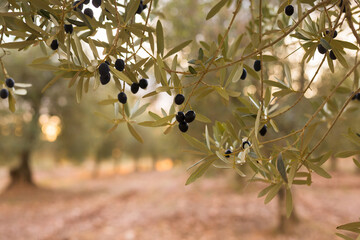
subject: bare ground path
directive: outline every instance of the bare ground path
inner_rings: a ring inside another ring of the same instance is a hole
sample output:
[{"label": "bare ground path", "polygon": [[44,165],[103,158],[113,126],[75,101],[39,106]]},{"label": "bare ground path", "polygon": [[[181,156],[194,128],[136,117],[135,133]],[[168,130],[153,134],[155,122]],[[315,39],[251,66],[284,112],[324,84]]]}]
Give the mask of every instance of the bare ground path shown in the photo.
[{"label": "bare ground path", "polygon": [[240,239],[251,240],[267,239],[286,240],[290,239],[299,240],[325,240],[338,239],[334,234],[337,225],[359,219],[360,215],[360,176],[335,174],[331,180],[327,180],[315,177],[313,187],[298,187],[295,191],[295,199],[301,222],[286,235],[275,235],[274,230],[277,225],[277,200],[265,206],[263,200],[256,198],[261,186],[245,189],[244,193],[235,192],[231,187],[232,178],[226,175],[215,178],[205,178],[185,188],[184,183],[187,176],[182,170],[172,170],[168,172],[153,172],[107,177],[95,180],[87,179],[78,179],[59,187],[64,179],[53,177],[46,180],[46,185],[55,186],[52,190],[39,189],[35,190],[17,190],[0,195],[0,239],[31,240],[97,240],[130,239],[149,240],[165,239],[170,240],[236,240]]}]

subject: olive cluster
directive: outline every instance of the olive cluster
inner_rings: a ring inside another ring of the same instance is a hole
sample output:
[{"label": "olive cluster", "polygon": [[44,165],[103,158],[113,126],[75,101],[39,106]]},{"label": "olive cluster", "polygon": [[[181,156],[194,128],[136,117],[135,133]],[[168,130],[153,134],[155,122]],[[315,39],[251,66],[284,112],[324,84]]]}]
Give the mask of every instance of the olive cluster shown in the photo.
[{"label": "olive cluster", "polygon": [[[328,50],[320,43],[317,48],[320,54],[325,54]],[[329,55],[329,56],[332,60],[336,60],[337,59],[334,52],[332,51],[334,50],[330,50]],[[338,34],[338,33],[335,29],[334,32],[333,32],[331,37],[335,39]],[[326,30],[324,35],[327,36],[325,35],[330,35],[331,33],[331,31],[330,30]]]},{"label": "olive cluster", "polygon": [[[187,132],[188,128],[189,128],[188,123],[190,123],[194,121],[196,117],[196,113],[192,110],[190,110],[185,113],[181,111],[178,112],[176,116],[176,119],[179,124],[178,126],[180,131],[183,132]],[[185,98],[183,94],[177,94],[174,99],[174,101],[176,105],[180,105],[184,103],[185,99]]]},{"label": "olive cluster", "polygon": [[6,88],[1,89],[0,92],[0,96],[3,100],[4,99],[8,98],[9,94],[9,92],[7,88],[9,88],[13,88],[15,85],[15,81],[11,78],[7,78],[5,81]]}]

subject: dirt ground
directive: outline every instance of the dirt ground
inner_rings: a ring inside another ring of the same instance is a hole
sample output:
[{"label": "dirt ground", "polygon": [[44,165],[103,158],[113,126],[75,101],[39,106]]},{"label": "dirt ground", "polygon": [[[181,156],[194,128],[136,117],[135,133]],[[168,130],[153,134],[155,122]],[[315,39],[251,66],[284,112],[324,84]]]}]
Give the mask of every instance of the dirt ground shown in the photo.
[{"label": "dirt ground", "polygon": [[360,175],[350,174],[333,174],[333,178],[329,180],[314,176],[314,183],[312,187],[301,186],[296,188],[294,197],[300,222],[289,230],[287,234],[277,234],[275,230],[277,225],[277,200],[264,206],[263,200],[256,197],[262,186],[247,187],[242,191],[234,190],[235,180],[233,175],[221,175],[211,178],[203,178],[189,186],[184,186],[187,175],[180,169],[174,169],[166,172],[151,172],[101,177],[95,180],[77,173],[69,180],[69,174],[49,173],[37,178],[42,189],[20,189],[0,194],[0,240],[7,240],[117,240],[164,240],[258,240],[263,239],[290,240],[323,240],[340,239],[335,236],[336,226],[345,223],[358,220],[360,216]]}]

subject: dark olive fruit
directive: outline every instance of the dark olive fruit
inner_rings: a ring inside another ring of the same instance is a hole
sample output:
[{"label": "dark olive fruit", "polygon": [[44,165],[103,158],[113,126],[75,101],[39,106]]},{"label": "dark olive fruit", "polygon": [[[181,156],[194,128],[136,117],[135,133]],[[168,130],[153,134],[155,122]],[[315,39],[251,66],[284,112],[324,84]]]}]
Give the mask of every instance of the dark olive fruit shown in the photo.
[{"label": "dark olive fruit", "polygon": [[185,121],[185,114],[181,111],[179,111],[176,116],[176,120],[180,123]]},{"label": "dark olive fruit", "polygon": [[285,8],[285,13],[288,17],[289,16],[293,15],[294,11],[294,7],[291,5],[287,5]]},{"label": "dark olive fruit", "polygon": [[327,52],[327,49],[320,44],[319,43],[318,48],[319,53],[324,54]]},{"label": "dark olive fruit", "polygon": [[251,143],[248,141],[244,141],[242,144],[242,148],[244,149],[251,146]]},{"label": "dark olive fruit", "polygon": [[134,95],[135,94],[138,92],[139,88],[139,83],[133,83],[131,86],[131,91]]},{"label": "dark olive fruit", "polygon": [[101,6],[102,0],[92,0],[92,3],[95,8],[97,8]]},{"label": "dark olive fruit", "polygon": [[89,4],[90,0],[86,0],[82,3],[85,4]]},{"label": "dark olive fruit", "polygon": [[109,61],[105,61],[106,64],[109,65],[110,65],[110,62]]},{"label": "dark olive fruit", "polygon": [[1,89],[0,92],[0,96],[2,99],[6,99],[9,95],[9,93],[7,89]]},{"label": "dark olive fruit", "polygon": [[189,123],[195,120],[196,115],[194,111],[190,110],[186,112],[185,117],[185,122]]},{"label": "dark olive fruit", "polygon": [[115,68],[119,71],[123,71],[125,67],[125,62],[121,59],[117,59],[115,62]]},{"label": "dark olive fruit", "polygon": [[359,100],[360,102],[360,93],[357,93],[356,96],[357,100]]},{"label": "dark olive fruit", "polygon": [[83,4],[82,3],[76,7],[75,6],[81,2],[79,1],[75,1],[73,4],[74,8],[73,9],[75,12],[77,9],[82,10],[83,8]]},{"label": "dark olive fruit", "polygon": [[105,75],[109,73],[110,71],[110,69],[107,63],[103,62],[105,63],[101,63],[99,67],[99,74],[101,75]]},{"label": "dark olive fruit", "polygon": [[137,14],[141,14],[142,10],[143,12],[143,7],[142,3],[140,3],[138,8],[136,12]]},{"label": "dark olive fruit", "polygon": [[7,78],[5,81],[6,86],[10,88],[13,88],[15,84],[15,81],[11,78]]},{"label": "dark olive fruit", "polygon": [[185,101],[185,99],[184,95],[180,94],[177,94],[174,99],[175,104],[180,105]]},{"label": "dark olive fruit", "polygon": [[329,54],[329,55],[332,60],[336,60],[337,59],[333,51],[331,50]]},{"label": "dark olive fruit", "polygon": [[50,46],[52,50],[57,50],[59,45],[57,40],[55,40],[57,39],[53,40]]},{"label": "dark olive fruit", "polygon": [[91,18],[93,18],[93,10],[89,8],[87,8],[83,11],[85,12],[83,13]]},{"label": "dark olive fruit", "polygon": [[[333,38],[337,38],[336,37],[338,33],[335,29],[334,32],[332,36]],[[329,29],[328,31],[327,29],[325,32],[326,35],[329,35],[330,33]]]},{"label": "dark olive fruit", "polygon": [[259,132],[261,136],[265,136],[267,132],[267,125],[265,124],[260,130]]},{"label": "dark olive fruit", "polygon": [[255,71],[260,71],[261,69],[261,61],[260,60],[256,60],[254,63],[254,67],[253,65]]},{"label": "dark olive fruit", "polygon": [[140,88],[145,89],[146,89],[148,85],[148,81],[145,79],[141,79],[139,82]]},{"label": "dark olive fruit", "polygon": [[229,155],[233,152],[229,149],[228,148],[225,152],[225,157],[228,158],[231,156]]},{"label": "dark olive fruit", "polygon": [[[350,99],[355,100],[356,99],[358,94],[357,94],[353,95],[354,96]],[[354,94],[354,92],[351,93]]]},{"label": "dark olive fruit", "polygon": [[179,125],[179,127],[180,131],[185,133],[186,131],[187,133],[188,127],[188,123],[184,122],[180,122]]},{"label": "dark olive fruit", "polygon": [[65,32],[69,34],[72,34],[73,30],[73,28],[72,24],[65,24],[64,27]]},{"label": "dark olive fruit", "polygon": [[333,38],[337,38],[336,37],[338,33],[336,30],[335,30],[333,34]]},{"label": "dark olive fruit", "polygon": [[141,0],[138,8],[136,12],[137,14],[141,14],[141,13],[145,8],[146,10],[147,5],[144,5],[142,0]]},{"label": "dark olive fruit", "polygon": [[245,68],[243,68],[243,70],[242,74],[240,78],[241,80],[245,80],[247,76],[247,72]]},{"label": "dark olive fruit", "polygon": [[118,99],[120,103],[125,104],[127,101],[127,97],[125,93],[124,92],[120,92],[118,95]]},{"label": "dark olive fruit", "polygon": [[105,74],[101,75],[100,76],[100,81],[102,85],[106,85],[110,81],[111,77],[110,73]]}]

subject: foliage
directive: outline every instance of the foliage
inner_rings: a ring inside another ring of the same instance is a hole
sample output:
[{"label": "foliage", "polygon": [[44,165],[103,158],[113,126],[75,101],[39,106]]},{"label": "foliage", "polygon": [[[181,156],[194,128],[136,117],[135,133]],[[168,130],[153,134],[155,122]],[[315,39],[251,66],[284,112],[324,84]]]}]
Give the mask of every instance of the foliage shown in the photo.
[{"label": "foliage", "polygon": [[[44,91],[61,79],[69,79],[69,87],[76,87],[76,98],[79,103],[92,86],[94,90],[112,87],[118,91],[130,94],[129,87],[143,78],[150,79],[153,91],[147,90],[142,97],[121,105],[114,94],[106,97],[98,104],[113,106],[114,116],[97,113],[112,125],[111,132],[121,124],[127,127],[131,135],[141,143],[144,139],[138,131],[138,127],[163,127],[165,135],[177,127],[176,111],[196,110],[196,121],[206,123],[204,133],[193,136],[183,132],[184,139],[194,148],[192,152],[201,156],[201,160],[193,165],[194,169],[187,182],[191,183],[204,174],[210,166],[232,169],[241,176],[246,175],[238,168],[246,163],[253,171],[249,174],[251,181],[264,181],[269,185],[259,193],[267,203],[274,198],[282,186],[286,187],[286,201],[287,216],[292,210],[291,189],[293,185],[311,185],[313,172],[325,178],[331,177],[322,166],[332,154],[349,157],[360,154],[359,125],[351,126],[345,134],[350,147],[344,151],[335,148],[333,153],[319,148],[339,120],[348,113],[359,111],[359,102],[353,99],[359,92],[358,54],[360,38],[356,30],[358,26],[359,5],[356,1],[352,4],[347,0],[313,0],[283,1],[279,4],[268,1],[250,1],[249,11],[244,7],[247,2],[239,0],[227,0],[211,1],[211,7],[205,17],[210,26],[223,11],[228,13],[227,27],[215,37],[205,38],[197,43],[187,40],[167,42],[167,29],[164,24],[166,15],[156,0],[102,1],[99,12],[92,18],[84,14],[79,8],[83,0],[73,6],[72,2],[64,0],[41,0],[21,1],[12,0],[2,6],[3,10],[0,14],[1,30],[1,47],[6,57],[6,49],[26,50],[31,47],[39,47],[45,56],[34,59],[30,66],[41,70],[52,71],[55,77],[44,87]],[[161,114],[147,109],[158,94],[173,96],[179,93],[185,94],[186,100],[180,107],[172,104],[169,110],[161,109]],[[202,102],[209,103],[207,99],[216,99],[215,105],[222,103],[229,112],[224,115],[203,115],[206,111],[197,107]],[[322,89],[317,82],[323,71],[332,72],[343,72],[334,84]],[[112,80],[111,85],[101,86],[98,68],[105,61],[109,61]],[[300,105],[305,106],[305,101],[309,106],[300,110],[305,114],[301,118],[293,119],[295,128],[290,129],[283,127],[283,116],[294,114]],[[296,68],[300,65],[309,70],[316,60],[321,59],[307,82],[303,72],[300,80],[294,78]],[[233,30],[240,15],[250,14],[246,28],[241,34]],[[247,91],[240,87],[244,84],[241,80],[244,69],[249,73],[244,82],[250,82],[255,91]],[[120,71],[112,65],[118,57],[125,61],[125,71]],[[290,4],[295,5],[295,12],[291,17],[284,14],[284,8]],[[72,24],[74,28],[73,34],[65,33],[63,24]],[[190,52],[189,57],[177,52],[190,47],[197,50]],[[49,47],[54,40],[58,40],[59,48],[53,52]],[[138,119],[146,111],[151,119],[144,121]],[[254,70],[252,66],[255,60],[260,60],[260,65]],[[258,134],[266,123],[268,133]],[[139,12],[139,4],[146,4],[147,8]],[[9,77],[2,61],[4,77]],[[9,102],[10,110],[15,106],[10,97]],[[58,58],[56,65],[49,60]],[[224,155],[228,148],[232,154]],[[188,128],[191,134],[193,125]],[[11,97],[15,92],[11,88]],[[201,28],[196,30],[201,35]],[[339,36],[335,38],[335,31]]]}]

